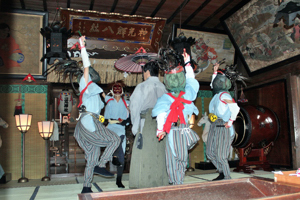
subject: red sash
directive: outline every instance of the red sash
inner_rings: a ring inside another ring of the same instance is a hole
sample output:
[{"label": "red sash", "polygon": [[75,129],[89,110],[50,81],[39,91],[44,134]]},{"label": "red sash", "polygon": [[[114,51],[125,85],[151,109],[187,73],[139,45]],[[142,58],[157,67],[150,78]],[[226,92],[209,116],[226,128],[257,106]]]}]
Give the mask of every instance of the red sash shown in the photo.
[{"label": "red sash", "polygon": [[[230,95],[228,92],[222,92],[219,97],[219,99],[222,103],[227,104],[227,102],[222,100],[221,97],[224,93],[226,93]],[[232,97],[232,100],[235,104],[235,101]]]},{"label": "red sash", "polygon": [[179,117],[181,123],[186,124],[183,113],[184,106],[182,103],[190,104],[193,102],[182,98],[180,97],[186,93],[182,91],[181,90],[178,97],[174,97],[171,93],[167,93],[168,95],[174,99],[174,101],[171,105],[170,108],[170,112],[168,116],[164,125],[163,130],[169,133],[170,129],[171,129],[172,123],[177,122]]},{"label": "red sash", "polygon": [[[124,98],[123,97],[121,98],[126,108],[128,107],[126,102]],[[110,101],[115,99],[111,98],[107,100],[106,104],[108,104],[109,100]]]},{"label": "red sash", "polygon": [[93,84],[93,81],[90,81],[84,89],[80,92],[79,101],[80,101],[78,105],[78,109],[82,104],[82,99],[83,95],[87,88],[92,82]]}]

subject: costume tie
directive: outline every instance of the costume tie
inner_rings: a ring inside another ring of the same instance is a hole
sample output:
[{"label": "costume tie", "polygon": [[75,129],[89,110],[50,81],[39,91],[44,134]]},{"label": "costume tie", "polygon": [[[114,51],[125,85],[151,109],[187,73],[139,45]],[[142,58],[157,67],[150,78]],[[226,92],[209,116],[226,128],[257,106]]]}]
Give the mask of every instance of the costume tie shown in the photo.
[{"label": "costume tie", "polygon": [[80,101],[78,105],[78,108],[82,105],[83,101],[82,103],[82,98],[84,93],[89,85],[94,82],[92,81],[90,81],[84,89],[80,92],[79,101]]},{"label": "costume tie", "polygon": [[190,104],[193,102],[182,98],[180,97],[186,93],[182,91],[181,91],[178,96],[179,97],[174,97],[171,93],[167,93],[168,95],[174,99],[174,101],[171,105],[170,108],[170,112],[168,116],[164,125],[163,130],[168,133],[169,133],[170,130],[173,122],[177,122],[178,118],[179,118],[181,123],[186,124],[183,113],[184,106],[183,103]]}]

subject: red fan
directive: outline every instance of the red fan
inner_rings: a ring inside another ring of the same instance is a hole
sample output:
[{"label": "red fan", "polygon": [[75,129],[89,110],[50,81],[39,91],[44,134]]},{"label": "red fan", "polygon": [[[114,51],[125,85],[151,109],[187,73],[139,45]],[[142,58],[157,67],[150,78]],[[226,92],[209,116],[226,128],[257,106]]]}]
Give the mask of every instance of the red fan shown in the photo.
[{"label": "red fan", "polygon": [[115,67],[119,70],[126,72],[137,73],[141,73],[142,71],[142,66],[143,66],[154,58],[158,56],[157,55],[156,53],[147,53],[143,47],[141,47],[135,54],[131,54],[125,57],[123,57],[119,59],[115,62]]}]

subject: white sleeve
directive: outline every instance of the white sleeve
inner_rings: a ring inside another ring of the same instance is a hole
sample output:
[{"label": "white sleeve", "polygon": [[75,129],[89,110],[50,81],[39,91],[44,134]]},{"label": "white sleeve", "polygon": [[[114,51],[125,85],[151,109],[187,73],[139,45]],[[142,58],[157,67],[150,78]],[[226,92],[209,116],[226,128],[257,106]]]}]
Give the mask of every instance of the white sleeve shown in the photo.
[{"label": "white sleeve", "polygon": [[92,66],[91,65],[88,54],[86,50],[86,48],[82,48],[81,51],[81,55],[84,68],[88,67]]},{"label": "white sleeve", "polygon": [[191,78],[195,78],[195,76],[192,66],[191,68],[191,64],[189,63],[190,61],[190,56],[189,54],[186,60],[185,59],[185,64],[187,63],[189,64],[186,65],[185,66],[186,78],[186,79]]},{"label": "white sleeve", "polygon": [[86,50],[85,46],[82,42],[80,38],[79,41],[79,42],[81,46],[81,55],[84,68],[88,67],[92,66],[91,65],[88,54]]},{"label": "white sleeve", "polygon": [[156,118],[157,124],[157,130],[156,135],[157,137],[158,133],[162,132],[163,131],[163,127],[165,123],[165,120],[167,116],[167,113],[165,112],[158,114]]},{"label": "white sleeve", "polygon": [[213,85],[212,85],[214,80],[217,75],[217,73],[213,73],[212,78],[210,85],[211,89],[213,89]]},{"label": "white sleeve", "polygon": [[186,79],[191,78],[195,78],[195,75],[192,67],[190,66],[192,65],[186,65],[185,67],[186,75]]},{"label": "white sleeve", "polygon": [[231,111],[231,115],[230,119],[233,121],[235,121],[240,109],[238,105],[236,104],[238,103],[228,103],[229,109]]}]

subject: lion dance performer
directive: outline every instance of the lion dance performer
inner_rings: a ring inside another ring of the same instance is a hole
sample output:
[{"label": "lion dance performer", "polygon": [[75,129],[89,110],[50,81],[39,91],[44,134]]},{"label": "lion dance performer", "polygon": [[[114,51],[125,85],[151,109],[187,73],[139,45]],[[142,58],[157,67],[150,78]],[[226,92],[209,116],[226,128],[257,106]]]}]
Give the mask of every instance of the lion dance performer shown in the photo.
[{"label": "lion dance performer", "polygon": [[214,165],[217,169],[220,175],[212,181],[215,181],[225,179],[231,179],[229,166],[228,162],[228,158],[230,151],[231,144],[234,138],[234,128],[232,125],[238,114],[240,109],[237,104],[231,96],[228,90],[231,88],[231,81],[226,75],[226,70],[218,70],[219,64],[217,63],[214,67],[214,73],[212,77],[212,82],[211,86],[213,90],[214,95],[209,105],[209,112],[218,118],[211,124],[210,129],[207,140],[207,149],[206,153],[208,158]]},{"label": "lion dance performer", "polygon": [[[90,62],[85,46],[85,38],[83,35],[79,40],[81,47],[81,53],[84,69],[84,73],[80,80],[79,86],[80,96],[80,102],[78,106],[79,107],[80,115],[79,120],[75,128],[74,136],[80,147],[84,150],[85,154],[85,158],[87,161],[84,174],[84,179],[83,188],[81,193],[92,193],[91,184],[94,173],[100,175],[107,177],[113,177],[115,175],[106,170],[105,166],[107,162],[112,160],[112,156],[115,151],[120,143],[120,137],[116,134],[108,129],[99,121],[99,117],[101,110],[104,106],[99,94],[103,92],[102,88],[100,88],[97,84],[93,82],[89,73]],[[100,147],[106,147],[99,161],[100,153]]]},{"label": "lion dance performer", "polygon": [[165,71],[164,82],[169,93],[165,94],[160,98],[158,100],[152,111],[152,116],[157,118],[157,130],[156,134],[160,141],[167,135],[166,154],[166,161],[167,171],[169,179],[169,183],[174,185],[183,184],[184,178],[189,156],[188,157],[188,152],[197,142],[200,138],[190,127],[189,120],[194,112],[197,116],[199,112],[193,102],[196,98],[200,86],[194,75],[193,69],[190,64],[190,57],[184,49],[183,56],[176,52],[170,49],[161,49],[159,53],[160,58],[165,66]]}]

